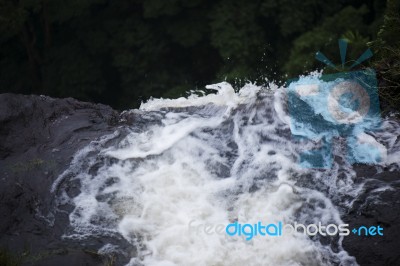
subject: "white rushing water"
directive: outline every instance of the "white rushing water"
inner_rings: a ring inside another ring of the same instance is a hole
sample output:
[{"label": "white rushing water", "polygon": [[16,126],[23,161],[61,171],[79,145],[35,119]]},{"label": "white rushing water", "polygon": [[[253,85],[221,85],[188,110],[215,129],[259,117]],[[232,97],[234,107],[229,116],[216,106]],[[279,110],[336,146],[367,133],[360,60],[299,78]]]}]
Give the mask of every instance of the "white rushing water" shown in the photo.
[{"label": "white rushing water", "polygon": [[[267,222],[341,224],[340,210],[351,205],[352,201],[362,188],[362,184],[355,184],[355,173],[347,159],[342,145],[335,145],[333,153],[337,158],[330,169],[306,169],[298,164],[299,152],[310,146],[316,145],[292,140],[290,132],[290,117],[287,111],[285,89],[263,88],[249,84],[236,93],[228,82],[209,86],[218,91],[214,94],[176,99],[154,99],[142,104],[139,110],[128,111],[138,119],[130,126],[122,126],[113,134],[96,141],[76,154],[71,166],[54,184],[53,191],[57,193],[60,205],[71,204],[74,208],[69,217],[71,229],[66,231],[66,238],[81,239],[93,236],[111,236],[122,235],[132,246],[132,250],[136,250],[130,261],[131,265],[305,265],[355,265],[355,259],[342,249],[340,236],[326,240],[316,237],[309,237],[300,233],[283,235],[279,237],[265,236],[246,241],[243,237],[232,237],[214,231],[217,225],[226,225],[233,222],[248,223]],[[383,130],[374,133],[360,132],[359,141],[379,146],[383,158],[376,167],[387,165],[398,167],[400,152],[396,138],[399,133],[397,123],[385,119],[381,125]],[[67,188],[70,182],[79,182],[79,192],[71,195]],[[111,245],[106,245],[100,252],[106,252]],[[203,230],[204,226],[211,228],[208,234]]]}]

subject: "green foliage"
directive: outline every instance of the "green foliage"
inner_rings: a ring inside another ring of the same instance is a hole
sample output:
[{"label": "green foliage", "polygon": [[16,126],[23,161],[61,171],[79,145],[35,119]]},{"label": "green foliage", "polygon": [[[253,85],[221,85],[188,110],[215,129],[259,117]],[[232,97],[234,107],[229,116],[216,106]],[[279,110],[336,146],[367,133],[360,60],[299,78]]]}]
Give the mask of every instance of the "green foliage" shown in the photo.
[{"label": "green foliage", "polygon": [[226,67],[219,74],[220,78],[227,75],[228,79],[235,78],[243,78],[250,77],[252,69],[251,64],[257,64],[262,54],[265,38],[262,27],[257,24],[256,20],[258,13],[257,11],[259,7],[257,1],[249,2],[230,1],[226,0],[218,3],[211,14],[211,44],[218,49],[219,53],[224,60],[234,62]]},{"label": "green foliage", "polygon": [[284,36],[288,36],[296,34],[301,34],[311,29],[327,16],[330,16],[344,7],[340,5],[339,1],[331,0],[322,1],[314,0],[301,1],[285,0],[263,0],[261,6],[261,12],[265,17],[272,18],[278,26],[280,35]]},{"label": "green foliage", "polygon": [[20,265],[20,260],[16,257],[10,252],[9,251],[4,249],[0,249],[0,265],[5,266],[16,266]]},{"label": "green foliage", "polygon": [[[338,58],[336,41],[341,36],[351,41],[349,58],[356,59],[365,48],[365,42],[373,40],[383,20],[384,3],[380,0],[359,1],[315,0],[261,0],[241,1],[215,0],[173,1],[155,0],[24,0],[18,1],[0,0],[0,92],[34,93],[60,97],[72,96],[78,99],[105,103],[121,109],[137,107],[142,101],[152,97],[178,97],[184,95],[186,91],[200,88],[209,83],[227,80],[239,85],[247,80],[262,82],[264,78],[278,78],[286,74],[295,75],[317,68],[313,54],[319,49],[332,58]],[[388,14],[375,46],[380,47],[395,35],[391,29],[393,15]]]},{"label": "green foliage", "polygon": [[400,111],[400,0],[388,0],[386,12],[384,18],[384,22],[379,31],[376,40],[369,43],[369,44],[376,54],[376,58],[373,63],[374,67],[377,71],[381,82],[379,90],[381,98],[384,104],[388,104],[393,108]]},{"label": "green foliage", "polygon": [[357,9],[353,7],[347,7],[343,9],[338,13],[325,19],[322,24],[303,34],[298,38],[294,42],[288,62],[284,65],[284,70],[290,74],[294,75],[317,68],[320,64],[314,59],[316,51],[322,50],[325,55],[333,60],[340,60],[339,51],[337,44],[337,39],[342,38],[347,39],[350,43],[347,58],[356,59],[366,49],[365,45],[368,40],[368,26],[365,25],[363,18],[368,12],[368,8],[364,5]]}]

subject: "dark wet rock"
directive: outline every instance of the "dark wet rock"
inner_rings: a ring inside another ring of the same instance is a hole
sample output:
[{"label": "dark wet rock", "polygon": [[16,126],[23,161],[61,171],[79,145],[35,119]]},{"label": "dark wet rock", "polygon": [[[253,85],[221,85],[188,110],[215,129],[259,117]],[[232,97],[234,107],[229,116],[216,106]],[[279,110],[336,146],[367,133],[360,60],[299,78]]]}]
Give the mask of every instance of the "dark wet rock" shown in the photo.
[{"label": "dark wet rock", "polygon": [[357,228],[361,226],[381,226],[383,228],[383,236],[359,236],[352,233],[344,238],[343,246],[349,253],[357,258],[357,262],[361,265],[400,265],[400,187],[400,173],[396,171],[390,171],[387,169],[382,172],[378,173],[374,167],[365,165],[359,165],[354,167],[357,173],[357,178],[363,179],[367,180],[363,191],[357,198],[353,204],[351,209],[344,215],[343,220],[350,225],[350,229]]},{"label": "dark wet rock", "polygon": [[109,259],[86,251],[100,248],[102,243],[90,243],[84,242],[77,244],[72,241],[66,241],[62,239],[62,235],[69,222],[67,214],[55,213],[51,212],[54,197],[50,192],[50,188],[55,179],[67,168],[75,152],[96,138],[114,131],[120,115],[108,106],[81,102],[70,98],[66,99],[56,99],[40,96],[28,96],[9,94],[0,94],[0,202],[0,248],[4,254],[6,249],[24,265],[98,265]]}]

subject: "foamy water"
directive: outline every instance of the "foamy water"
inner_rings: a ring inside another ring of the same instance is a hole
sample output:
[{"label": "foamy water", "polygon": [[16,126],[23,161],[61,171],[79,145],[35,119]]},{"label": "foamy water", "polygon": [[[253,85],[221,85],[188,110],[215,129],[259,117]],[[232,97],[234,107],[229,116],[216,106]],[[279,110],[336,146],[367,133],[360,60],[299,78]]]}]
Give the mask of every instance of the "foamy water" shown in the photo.
[{"label": "foamy water", "polygon": [[[349,207],[362,188],[362,184],[354,184],[355,173],[340,144],[335,146],[332,152],[337,158],[330,169],[307,169],[299,165],[299,152],[316,144],[293,141],[290,132],[290,116],[287,111],[285,89],[263,88],[249,84],[236,93],[228,82],[208,86],[216,90],[216,94],[175,99],[154,99],[142,104],[139,110],[129,111],[152,122],[134,126],[121,126],[114,134],[101,138],[77,153],[70,167],[54,184],[52,189],[57,195],[59,205],[72,204],[73,210],[69,217],[71,228],[66,230],[65,237],[80,240],[91,236],[106,237],[123,236],[131,245],[135,253],[129,265],[336,265],[353,265],[357,262],[341,246],[342,237],[332,237],[328,242],[316,237],[308,237],[302,234],[289,234],[278,237],[255,237],[250,241],[217,233],[209,234],[194,231],[189,225],[226,225],[235,221],[246,223],[268,222],[342,224],[340,211]],[[377,168],[388,166],[399,169],[400,145],[396,138],[400,133],[398,123],[386,118],[377,132],[358,132],[359,142],[378,146],[383,159],[375,164]],[[67,188],[70,182],[79,182],[80,190],[77,195],[69,195]],[[108,252],[106,245],[100,252]]]}]

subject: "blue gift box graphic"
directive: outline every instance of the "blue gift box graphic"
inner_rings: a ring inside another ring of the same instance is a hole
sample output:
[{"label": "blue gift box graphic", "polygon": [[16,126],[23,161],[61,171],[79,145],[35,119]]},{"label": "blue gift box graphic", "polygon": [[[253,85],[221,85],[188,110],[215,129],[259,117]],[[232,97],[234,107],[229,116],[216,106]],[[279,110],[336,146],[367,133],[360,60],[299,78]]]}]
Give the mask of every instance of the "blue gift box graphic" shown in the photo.
[{"label": "blue gift box graphic", "polygon": [[[335,138],[340,137],[346,139],[347,160],[351,163],[364,163],[371,164],[380,162],[384,154],[383,148],[368,133],[378,128],[380,124],[380,113],[379,98],[377,90],[377,81],[375,71],[370,69],[356,71],[344,72],[327,75],[312,75],[288,82],[287,90],[288,100],[288,109],[291,120],[290,127],[293,138],[305,143],[312,142],[312,148],[301,151],[299,164],[308,168],[331,168],[333,161],[332,147]],[[316,58],[329,65],[330,61],[319,52]],[[366,52],[355,62],[360,62],[363,56],[367,59],[370,54]],[[343,44],[343,40],[339,40],[339,45]],[[303,145],[308,148],[311,145]],[[341,61],[344,62],[344,56]]]}]

